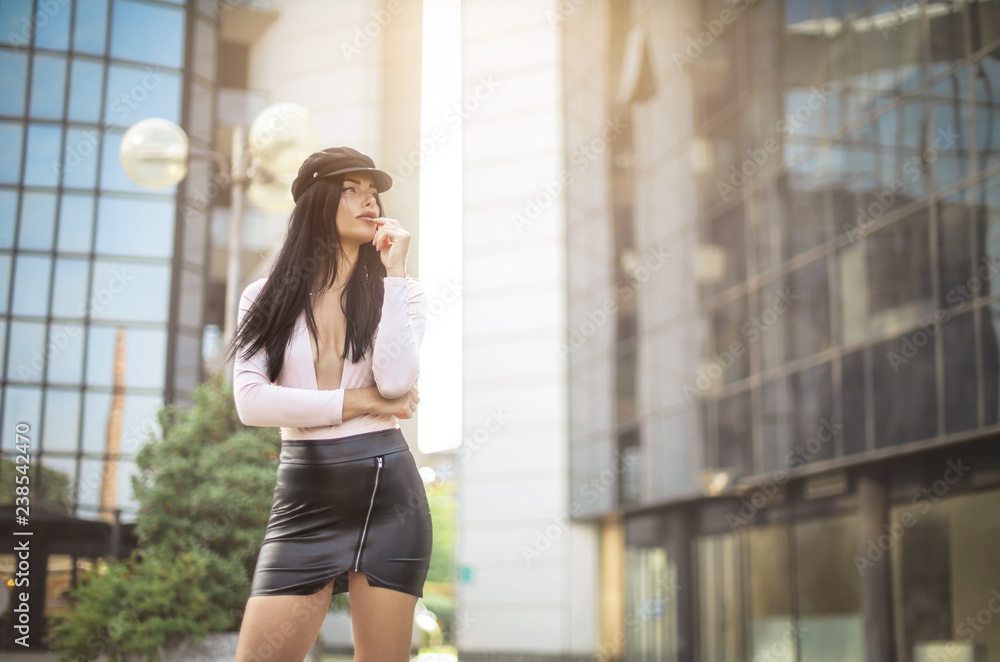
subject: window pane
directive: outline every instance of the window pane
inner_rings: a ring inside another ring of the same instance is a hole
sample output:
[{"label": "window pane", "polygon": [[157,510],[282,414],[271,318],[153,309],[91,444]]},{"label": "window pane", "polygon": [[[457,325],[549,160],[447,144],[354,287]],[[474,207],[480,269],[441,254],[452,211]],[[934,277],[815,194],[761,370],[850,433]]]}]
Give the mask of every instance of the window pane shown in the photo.
[{"label": "window pane", "polygon": [[858,546],[858,516],[852,515],[802,521],[795,528],[798,576],[800,627],[810,635],[799,638],[803,660],[859,660],[864,658],[864,623],[861,606],[861,580],[854,561]]},{"label": "window pane", "polygon": [[0,253],[0,312],[7,312],[9,303],[8,298],[11,274],[12,257],[10,253]]},{"label": "window pane", "polygon": [[174,203],[171,199],[153,200],[142,200],[103,196],[99,199],[96,247],[96,252],[100,254],[169,258],[172,254],[174,222]]},{"label": "window pane", "polygon": [[47,378],[50,383],[69,384],[81,384],[82,374],[84,339],[84,328],[79,322],[56,322],[51,326],[50,335],[50,356],[47,362]]},{"label": "window pane", "polygon": [[786,212],[783,217],[787,225],[781,229],[782,236],[781,240],[783,256],[785,260],[822,244],[826,239],[826,234],[823,210],[825,208],[823,191],[828,186],[823,153],[813,153],[802,162],[803,155],[798,154],[788,157],[798,161],[789,172],[780,176],[777,182],[779,198],[786,203]]},{"label": "window pane", "polygon": [[56,194],[46,193],[28,192],[24,194],[18,240],[18,245],[20,249],[51,251],[53,245],[55,224],[56,206]]},{"label": "window pane", "polygon": [[42,15],[36,17],[35,47],[66,51],[69,47],[69,32],[72,3],[65,0],[57,0],[56,2],[40,0],[36,8],[36,13]]},{"label": "window pane", "polygon": [[62,200],[57,245],[59,251],[70,252],[89,252],[91,248],[91,241],[93,229],[94,197],[90,195],[64,194]]},{"label": "window pane", "polygon": [[28,127],[27,138],[27,148],[25,158],[25,165],[24,184],[29,185],[54,187],[58,184],[62,134],[62,127],[54,125],[32,124]]},{"label": "window pane", "polygon": [[[788,569],[792,567],[789,557],[788,526],[783,525],[752,526],[746,530],[749,567],[745,575],[749,584],[750,636],[750,647],[747,658],[753,660],[764,660],[774,657],[773,645],[794,630],[795,623],[792,613],[790,575]],[[780,659],[792,662],[797,658],[792,650]]]},{"label": "window pane", "polygon": [[981,331],[983,379],[985,414],[984,425],[989,426],[994,425],[1000,422],[1000,302],[993,302],[988,306],[981,309],[980,321]]},{"label": "window pane", "polygon": [[79,392],[53,389],[48,389],[45,407],[45,424],[43,446],[46,453],[61,451],[71,452],[76,451],[81,412],[81,396]]},{"label": "window pane", "polygon": [[843,451],[844,455],[866,451],[866,415],[865,400],[866,390],[864,376],[864,350],[859,350],[843,356],[842,362],[842,380],[841,384],[843,420],[837,421],[844,426],[841,431]]},{"label": "window pane", "polygon": [[14,315],[28,315],[44,317],[47,313],[49,292],[51,265],[51,257],[21,254],[16,257],[13,300],[11,310]]},{"label": "window pane", "polygon": [[33,440],[40,428],[41,416],[41,389],[37,387],[26,387],[10,385],[5,388],[3,424],[2,441],[0,448],[7,452],[13,452],[15,448],[17,430],[16,426],[20,423],[26,423],[29,427],[28,434]]},{"label": "window pane", "polygon": [[13,246],[15,227],[15,220],[17,216],[17,206],[18,198],[17,191],[8,189],[0,189],[0,248],[8,249]]},{"label": "window pane", "polygon": [[41,322],[27,322],[14,320],[10,322],[10,337],[9,360],[7,366],[7,379],[13,382],[23,383],[41,381],[42,360],[44,355],[44,342],[45,324]]},{"label": "window pane", "polygon": [[794,455],[793,463],[806,462],[814,462],[831,459],[835,456],[835,449],[839,442],[837,438],[839,431],[833,426],[834,418],[831,364],[826,363],[789,375],[789,391],[792,398],[795,424],[791,451]]},{"label": "window pane", "polygon": [[990,296],[1000,292],[1000,284],[997,271],[1000,260],[1000,175],[996,175],[972,188],[974,199],[976,238],[978,254],[973,266],[975,271],[983,274],[985,282],[979,293],[980,297]]},{"label": "window pane", "polygon": [[790,410],[790,397],[787,391],[785,378],[778,379],[765,383],[761,389],[763,450],[762,467],[764,471],[787,471],[791,468],[787,460],[787,453],[793,437],[794,416]]},{"label": "window pane", "polygon": [[167,322],[170,280],[169,265],[129,263],[98,259],[95,263],[90,305],[92,319],[101,320],[155,322]]},{"label": "window pane", "polygon": [[973,315],[971,311],[945,321],[945,325],[936,327],[943,330],[944,366],[944,390],[946,434],[975,428],[978,423],[978,407],[977,368],[975,338],[975,327]]},{"label": "window pane", "polygon": [[79,52],[84,52],[102,56],[105,51],[107,20],[107,0],[77,0],[75,14],[74,49]]},{"label": "window pane", "polygon": [[0,115],[22,116],[24,112],[26,93],[25,95],[27,76],[27,54],[1,49],[0,54],[0,89],[4,90],[0,98]]},{"label": "window pane", "polygon": [[181,68],[183,61],[184,29],[184,10],[156,6],[127,0],[115,0],[112,19],[111,57]]},{"label": "window pane", "polygon": [[[61,165],[63,176],[63,185],[68,188],[93,189],[97,186],[97,157],[101,134],[96,128],[70,127],[67,132],[67,138],[64,156]],[[109,157],[118,162],[118,151],[108,153]]]},{"label": "window pane", "polygon": [[31,25],[32,0],[4,0],[0,5],[0,35],[6,36],[13,33],[13,38],[7,37],[13,46],[27,46],[30,34],[25,28],[25,20]]},{"label": "window pane", "polygon": [[125,386],[132,388],[163,388],[165,381],[166,349],[166,331],[162,329],[142,329],[129,327],[112,327],[94,324],[89,331],[88,346],[87,384],[91,385],[104,386],[114,386],[115,348],[118,341],[118,328],[124,328],[121,340],[124,344],[125,357],[124,372]]},{"label": "window pane", "polygon": [[751,395],[749,390],[718,401],[718,430],[719,466],[725,470],[729,470],[734,478],[752,473],[754,469],[751,428],[748,424],[751,420]]},{"label": "window pane", "polygon": [[[112,393],[87,391],[84,396],[84,419],[82,429],[83,438],[82,449],[84,453],[98,454],[103,455],[107,446],[109,420],[114,414],[111,409],[112,405]],[[89,472],[85,471],[81,474],[81,486],[85,485]],[[96,503],[96,490],[95,488],[93,498],[85,501],[88,503]],[[85,502],[81,493],[81,503]]]},{"label": "window pane", "polygon": [[867,235],[867,267],[870,280],[870,304],[871,310],[870,331],[876,335],[896,332],[933,313],[932,282],[933,271],[931,267],[928,208],[924,208],[886,227]]},{"label": "window pane", "polygon": [[875,444],[877,448],[937,436],[937,408],[934,339],[928,337],[922,329],[872,346],[875,426]]},{"label": "window pane", "polygon": [[827,260],[822,258],[788,274],[788,286],[774,301],[773,306],[778,314],[784,314],[787,324],[787,358],[791,360],[805,357],[829,348],[831,341],[829,302],[829,281],[827,271]]},{"label": "window pane", "polygon": [[89,260],[61,257],[56,259],[55,282],[53,298],[52,313],[53,317],[74,318],[82,318],[86,309],[86,291],[89,280]]},{"label": "window pane", "polygon": [[55,508],[60,512],[71,513],[73,507],[77,464],[75,459],[50,456],[46,455],[41,458],[41,464],[43,468],[41,491],[50,507]]},{"label": "window pane", "polygon": [[10,183],[15,184],[19,182],[21,167],[21,162],[24,133],[23,125],[15,122],[0,122],[0,183]]},{"label": "window pane", "polygon": [[[734,301],[722,305],[712,313],[712,319],[715,348],[713,354],[702,358],[703,366],[710,378],[722,384],[733,383],[749,376],[749,360],[750,352],[744,335],[741,331],[748,320],[746,296],[741,296]],[[719,381],[720,372],[723,379]]]},{"label": "window pane", "polygon": [[108,87],[106,95],[105,118],[111,124],[126,128],[143,119],[158,117],[166,119],[176,124],[180,123],[181,77],[177,74],[164,71],[155,71],[151,68],[112,64],[108,70]]},{"label": "window pane", "polygon": [[940,273],[940,296],[939,307],[945,308],[963,304],[971,300],[972,296],[964,286],[973,277],[973,269],[971,264],[972,250],[972,223],[968,201],[969,190],[967,189],[938,202],[938,234]]},{"label": "window pane", "polygon": [[123,422],[123,434],[120,446],[120,452],[124,455],[133,455],[138,452],[141,446],[145,444],[150,433],[162,438],[162,430],[159,424],[157,414],[158,410],[163,407],[163,399],[161,395],[145,395],[130,393],[126,395],[125,414]]},{"label": "window pane", "polygon": [[104,65],[99,61],[83,58],[74,58],[72,66],[68,120],[75,121],[96,123],[100,120],[101,102],[101,94],[103,87]]},{"label": "window pane", "polygon": [[34,66],[32,76],[32,84],[30,112],[33,118],[48,119],[62,119],[66,81],[66,58],[62,56],[35,54],[34,59]]}]

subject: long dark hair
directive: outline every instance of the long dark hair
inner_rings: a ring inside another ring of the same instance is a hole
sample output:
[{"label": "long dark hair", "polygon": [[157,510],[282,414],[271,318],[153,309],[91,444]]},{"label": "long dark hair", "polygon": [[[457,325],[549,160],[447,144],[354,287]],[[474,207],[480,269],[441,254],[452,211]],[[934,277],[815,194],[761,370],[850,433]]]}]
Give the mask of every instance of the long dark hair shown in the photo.
[{"label": "long dark hair", "polygon": [[[307,324],[315,339],[318,335],[309,293],[315,286],[322,290],[336,284],[338,261],[342,249],[335,221],[340,201],[344,175],[334,178],[316,180],[301,196],[291,213],[284,242],[261,291],[247,312],[227,345],[226,356],[227,364],[242,348],[244,360],[266,347],[269,379],[273,383],[282,369],[286,346],[299,315],[305,310]],[[341,291],[340,302],[346,318],[346,337],[342,359],[357,363],[372,349],[373,337],[380,320],[386,272],[377,249],[368,242],[359,247],[357,260],[348,283]],[[380,217],[384,215],[380,198],[375,194]],[[323,278],[317,286],[315,275],[323,268]]]}]

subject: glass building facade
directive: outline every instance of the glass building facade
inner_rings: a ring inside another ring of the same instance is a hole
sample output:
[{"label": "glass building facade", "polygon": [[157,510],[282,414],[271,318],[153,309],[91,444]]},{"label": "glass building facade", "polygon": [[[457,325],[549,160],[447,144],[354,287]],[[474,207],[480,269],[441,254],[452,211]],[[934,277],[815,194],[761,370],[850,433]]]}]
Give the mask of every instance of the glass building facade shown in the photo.
[{"label": "glass building facade", "polygon": [[586,2],[564,17],[568,241],[571,504],[577,518],[625,523],[624,611],[609,631],[625,632],[624,660],[1000,660],[1000,575],[987,552],[1000,544],[1000,303],[1000,7],[995,0],[949,2],[840,0],[685,1]]},{"label": "glass building facade", "polygon": [[[117,155],[124,131],[140,120],[158,116],[180,125],[189,135],[192,149],[210,149],[213,144],[217,44],[222,3],[142,0],[0,0],[0,293],[2,372],[0,447],[0,510],[4,540],[17,528],[32,530],[31,605],[48,613],[59,608],[76,571],[97,557],[121,551],[122,530],[135,516],[130,479],[136,473],[134,455],[150,435],[159,434],[156,411],[168,403],[186,403],[202,376],[202,337],[209,214],[211,205],[210,164],[194,157],[187,178],[172,188],[142,189],[125,175]],[[27,446],[31,467],[30,517],[27,527],[15,523],[15,481],[18,445]],[[6,580],[15,565],[13,555],[0,552],[0,575]],[[4,619],[3,638],[14,634]]]}]

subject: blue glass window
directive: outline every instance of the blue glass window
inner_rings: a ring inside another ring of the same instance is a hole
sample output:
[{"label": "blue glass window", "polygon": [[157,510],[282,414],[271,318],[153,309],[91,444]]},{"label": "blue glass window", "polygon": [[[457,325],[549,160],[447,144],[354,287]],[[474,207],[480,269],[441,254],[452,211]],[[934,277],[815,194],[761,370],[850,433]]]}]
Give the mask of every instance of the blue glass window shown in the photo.
[{"label": "blue glass window", "polygon": [[56,259],[55,280],[52,308],[53,317],[76,318],[82,318],[86,308],[87,288],[89,281],[89,260],[77,258],[65,258],[61,257]]},{"label": "blue glass window", "polygon": [[[97,168],[99,147],[101,142],[101,133],[95,128],[71,127],[67,131],[67,140],[61,165],[63,177],[63,186],[67,188],[75,188],[92,189],[96,187],[97,181]],[[117,161],[117,151],[110,156]]]},{"label": "blue glass window", "polygon": [[96,245],[95,251],[100,254],[168,258],[173,254],[174,204],[172,199],[151,199],[141,200],[102,196],[99,201]]},{"label": "blue glass window", "polygon": [[16,427],[19,423],[26,423],[29,427],[28,435],[31,435],[40,429],[41,389],[37,387],[7,386],[5,390],[2,441],[2,449],[9,452],[14,452],[17,432]]},{"label": "blue glass window", "polygon": [[31,124],[28,128],[24,180],[25,185],[48,186],[57,186],[59,177],[61,141],[63,132],[60,125]]},{"label": "blue glass window", "polygon": [[101,62],[87,58],[74,58],[71,69],[70,86],[70,95],[68,111],[68,120],[75,121],[97,123],[100,118],[104,68]]},{"label": "blue glass window", "polygon": [[21,212],[21,220],[18,238],[18,245],[20,249],[50,251],[53,245],[56,208],[56,195],[51,193],[27,192],[24,196]]},{"label": "blue glass window", "polygon": [[10,249],[13,245],[15,226],[15,220],[17,216],[17,206],[18,196],[16,191],[8,189],[2,189],[0,192],[0,248]]},{"label": "blue glass window", "polygon": [[115,0],[112,19],[111,56],[115,58],[162,65],[180,69],[183,63],[184,29],[184,11],[130,0]]},{"label": "blue glass window", "polygon": [[59,55],[35,54],[34,59],[30,108],[29,113],[33,118],[58,120],[62,118],[64,101],[66,77],[66,57]]},{"label": "blue glass window", "polygon": [[69,47],[69,31],[72,3],[67,0],[50,0],[39,2],[36,9],[35,47],[66,51]]},{"label": "blue glass window", "polygon": [[90,195],[66,194],[62,198],[57,245],[58,250],[62,252],[81,252],[85,253],[90,251],[93,227],[94,205],[94,197]]},{"label": "blue glass window", "polygon": [[24,129],[21,123],[0,121],[0,183],[18,183],[20,171]]},{"label": "blue glass window", "polygon": [[16,315],[24,315],[43,316],[47,314],[51,265],[51,258],[47,256],[20,254],[16,258],[15,264],[14,291],[11,312]]},{"label": "blue glass window", "polygon": [[159,116],[180,125],[181,74],[164,71],[157,71],[153,68],[114,64],[109,67],[104,120],[109,124],[126,128],[143,119]]},{"label": "blue glass window", "polygon": [[[12,258],[11,253],[0,253],[0,312],[7,312],[8,308],[8,297],[10,282]],[[0,328],[4,328],[1,323]]]},{"label": "blue glass window", "polygon": [[99,259],[95,261],[90,305],[92,318],[99,320],[130,321],[162,323],[167,322],[170,279],[169,264],[147,264]]},{"label": "blue glass window", "polygon": [[[9,330],[10,351],[6,374],[6,378],[13,382],[24,383],[41,381],[44,356],[44,346],[45,322],[10,321]],[[11,391],[7,390],[8,398]]]},{"label": "blue glass window", "polygon": [[45,452],[72,452],[76,450],[81,412],[80,392],[52,389],[47,389],[46,393],[45,414],[45,422],[42,445]]},{"label": "blue glass window", "polygon": [[74,50],[99,55],[103,55],[105,51],[107,21],[107,0],[77,0],[76,5],[74,39]]},{"label": "blue glass window", "polygon": [[[107,445],[108,427],[112,404],[112,397],[110,393],[104,392],[88,392],[84,395],[83,453],[104,454]],[[100,475],[92,476],[89,481],[94,486],[90,489],[85,489],[88,482],[88,477],[91,472],[84,463],[81,475],[81,482],[80,499],[81,503],[96,503],[98,490],[100,483]],[[100,465],[95,468],[100,472]]]},{"label": "blue glass window", "polygon": [[125,352],[125,386],[132,388],[162,388],[165,380],[166,346],[166,329],[147,329],[93,325],[90,330],[87,347],[87,384],[98,386],[113,386],[115,353],[115,347],[118,329],[125,328],[124,342]]},{"label": "blue glass window", "polygon": [[67,322],[59,321],[52,324],[50,328],[50,343],[54,343],[58,350],[58,354],[54,359],[47,361],[47,378],[50,383],[71,384],[80,384],[82,376],[84,338],[85,334],[83,324],[71,321]]},{"label": "blue glass window", "polygon": [[15,47],[27,47],[29,43],[32,21],[30,16],[32,5],[32,0],[4,0],[0,5],[0,35],[4,35],[4,41],[8,44]]},{"label": "blue glass window", "polygon": [[27,54],[3,49],[0,52],[0,88],[4,91],[0,98],[0,114],[5,115],[21,116],[24,112],[27,75]]}]

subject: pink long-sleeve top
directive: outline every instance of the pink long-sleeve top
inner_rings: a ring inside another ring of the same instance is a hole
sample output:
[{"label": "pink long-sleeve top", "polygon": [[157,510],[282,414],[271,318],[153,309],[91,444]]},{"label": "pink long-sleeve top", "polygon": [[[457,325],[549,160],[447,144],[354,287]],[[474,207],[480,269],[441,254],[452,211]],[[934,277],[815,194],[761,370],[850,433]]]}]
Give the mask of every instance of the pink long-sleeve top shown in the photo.
[{"label": "pink long-sleeve top", "polygon": [[[286,347],[283,365],[275,383],[269,382],[267,353],[263,348],[247,360],[237,355],[234,366],[234,396],[236,409],[241,421],[248,426],[279,427],[282,440],[327,439],[398,427],[398,419],[393,415],[365,414],[343,421],[344,390],[376,386],[384,398],[391,399],[402,397],[417,382],[419,375],[419,350],[426,324],[426,294],[418,280],[410,278],[386,276],[384,280],[384,297],[380,320],[374,336],[374,347],[358,364],[345,359],[340,389],[319,391],[304,310],[300,315]],[[240,324],[267,279],[261,278],[246,287],[241,297],[238,318]]]}]

